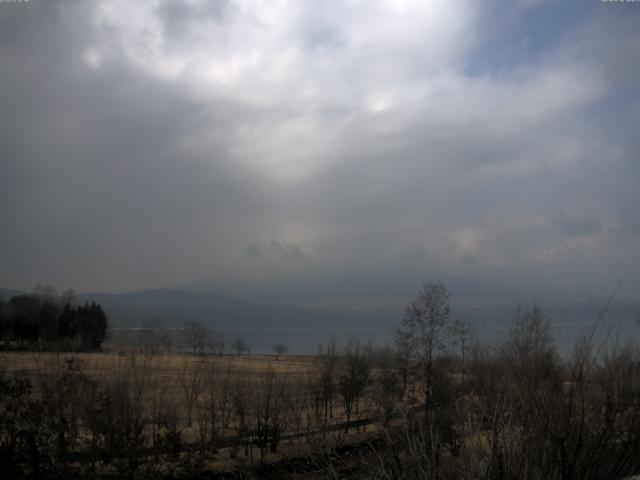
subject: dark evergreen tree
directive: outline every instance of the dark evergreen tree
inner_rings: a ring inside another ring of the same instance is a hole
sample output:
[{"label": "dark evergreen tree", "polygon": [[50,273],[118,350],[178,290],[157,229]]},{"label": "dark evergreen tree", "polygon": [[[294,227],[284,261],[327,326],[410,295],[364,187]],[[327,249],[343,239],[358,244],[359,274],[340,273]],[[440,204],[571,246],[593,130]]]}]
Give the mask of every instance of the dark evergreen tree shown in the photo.
[{"label": "dark evergreen tree", "polygon": [[36,293],[30,295],[21,295],[11,298],[7,304],[0,303],[0,339],[4,348],[34,349],[66,349],[95,350],[99,349],[106,336],[108,323],[107,317],[101,306],[93,302],[80,306],[74,306],[72,298],[59,296],[49,293],[45,295]]}]

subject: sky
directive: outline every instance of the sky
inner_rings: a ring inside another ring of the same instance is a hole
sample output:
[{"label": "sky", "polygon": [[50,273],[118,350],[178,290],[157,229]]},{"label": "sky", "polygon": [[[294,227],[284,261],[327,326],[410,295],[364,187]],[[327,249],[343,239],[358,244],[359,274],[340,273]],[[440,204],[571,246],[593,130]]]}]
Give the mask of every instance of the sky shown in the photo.
[{"label": "sky", "polygon": [[37,282],[80,291],[124,292],[164,287],[206,290],[273,303],[352,307],[393,305],[415,295],[423,281],[444,281],[460,298],[531,298],[544,293],[607,295],[621,282],[619,296],[639,299],[640,291],[640,3],[599,1],[355,0],[332,1],[132,0],[5,0],[0,2],[0,286],[30,290]]}]

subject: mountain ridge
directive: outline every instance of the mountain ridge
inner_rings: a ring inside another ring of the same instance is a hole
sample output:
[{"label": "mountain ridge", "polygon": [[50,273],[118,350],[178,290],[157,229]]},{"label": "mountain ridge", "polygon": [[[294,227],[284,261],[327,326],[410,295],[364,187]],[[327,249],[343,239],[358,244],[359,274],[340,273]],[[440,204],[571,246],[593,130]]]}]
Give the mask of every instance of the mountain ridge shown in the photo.
[{"label": "mountain ridge", "polygon": [[[113,327],[138,327],[152,324],[163,327],[179,327],[186,319],[221,328],[263,328],[267,327],[284,328],[311,326],[342,327],[365,325],[390,325],[397,316],[396,312],[381,310],[353,311],[344,310],[312,309],[254,303],[211,293],[194,292],[174,289],[151,289],[121,294],[103,293],[97,292],[76,294],[76,300],[81,303],[94,301],[104,307]],[[11,296],[28,293],[23,291],[0,288],[0,296],[8,300]]]},{"label": "mountain ridge", "polygon": [[[212,327],[257,329],[272,328],[313,328],[324,327],[338,329],[366,327],[387,328],[391,329],[398,326],[404,314],[404,309],[350,309],[314,308],[258,303],[209,292],[199,292],[167,288],[157,288],[120,294],[95,292],[75,294],[79,303],[95,301],[104,308],[113,326],[119,328],[141,327],[151,325],[170,328],[179,327],[187,320],[197,321]],[[478,330],[504,330],[512,320],[517,302],[511,303],[505,301],[500,304],[481,306],[461,303],[452,307],[452,315],[475,325]],[[561,301],[548,299],[538,303],[552,323],[559,328],[590,325],[597,315],[595,307],[587,302],[567,299]],[[622,323],[632,328],[640,316],[640,303],[621,299],[611,304],[602,325]],[[28,293],[17,289],[0,288],[0,297],[7,301],[13,296]]]}]

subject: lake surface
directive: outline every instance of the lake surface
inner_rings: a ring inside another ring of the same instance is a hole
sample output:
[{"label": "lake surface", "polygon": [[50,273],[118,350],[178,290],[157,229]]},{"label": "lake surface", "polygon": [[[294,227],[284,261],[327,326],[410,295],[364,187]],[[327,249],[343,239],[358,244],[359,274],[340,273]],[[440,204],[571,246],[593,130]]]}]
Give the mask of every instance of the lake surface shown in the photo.
[{"label": "lake surface", "polygon": [[[236,339],[243,339],[250,347],[252,353],[261,354],[273,353],[272,347],[277,343],[285,343],[290,354],[312,354],[317,353],[319,345],[335,341],[340,349],[351,336],[365,342],[371,342],[375,347],[393,343],[395,330],[399,325],[389,327],[367,326],[332,328],[321,327],[279,328],[225,328],[224,332],[228,348]],[[640,340],[640,327],[634,319],[618,319],[613,321],[603,321],[596,330],[594,337],[596,341],[606,340],[621,345],[630,340]],[[571,353],[577,340],[589,334],[593,326],[593,321],[582,322],[568,321],[566,322],[553,322],[551,329],[560,353],[564,355]],[[506,339],[511,325],[510,322],[475,323],[476,336],[482,344],[496,344]],[[118,328],[111,331],[112,339],[117,342],[134,343],[142,328]],[[169,332],[174,338],[174,349],[181,350],[179,329],[158,329],[158,333]]]}]

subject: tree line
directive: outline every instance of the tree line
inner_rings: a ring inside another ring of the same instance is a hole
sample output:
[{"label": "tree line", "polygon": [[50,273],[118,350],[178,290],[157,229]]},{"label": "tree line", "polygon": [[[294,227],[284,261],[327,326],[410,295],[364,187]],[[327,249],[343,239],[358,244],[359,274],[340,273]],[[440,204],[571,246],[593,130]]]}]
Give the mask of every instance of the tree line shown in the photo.
[{"label": "tree line", "polygon": [[[175,347],[185,352],[200,355],[207,354],[221,356],[226,354],[245,355],[251,355],[251,345],[242,337],[231,340],[226,335],[224,330],[206,325],[200,322],[192,320],[184,320],[176,335],[177,345],[174,345],[174,336],[169,332],[155,326],[153,322],[139,329],[136,336],[131,341],[143,352],[155,354],[160,352],[171,353]],[[277,342],[271,348],[278,361],[289,349],[288,345],[283,342]]]},{"label": "tree line", "polygon": [[99,350],[107,334],[108,320],[103,308],[94,302],[77,305],[72,290],[59,294],[51,287],[43,287],[37,286],[32,293],[14,296],[6,303],[0,300],[0,345],[3,349],[36,350],[63,350],[84,351]]}]

